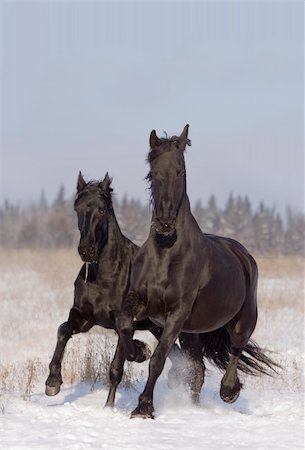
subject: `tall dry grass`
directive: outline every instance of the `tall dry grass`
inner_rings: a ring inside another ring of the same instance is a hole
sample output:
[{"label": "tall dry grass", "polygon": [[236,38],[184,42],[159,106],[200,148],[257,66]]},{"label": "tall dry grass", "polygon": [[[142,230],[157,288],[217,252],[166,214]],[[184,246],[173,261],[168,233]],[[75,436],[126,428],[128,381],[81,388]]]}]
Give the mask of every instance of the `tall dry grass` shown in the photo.
[{"label": "tall dry grass", "polygon": [[305,259],[300,257],[282,256],[270,257],[258,257],[257,260],[259,271],[258,294],[258,305],[266,310],[278,310],[286,307],[297,309],[300,313],[304,313],[304,291]]}]

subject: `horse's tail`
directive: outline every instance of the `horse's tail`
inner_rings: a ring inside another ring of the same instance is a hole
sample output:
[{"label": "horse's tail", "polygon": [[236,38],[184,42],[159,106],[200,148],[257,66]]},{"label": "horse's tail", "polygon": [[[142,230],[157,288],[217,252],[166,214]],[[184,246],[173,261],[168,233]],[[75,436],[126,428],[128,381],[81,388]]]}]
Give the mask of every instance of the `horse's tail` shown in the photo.
[{"label": "horse's tail", "polygon": [[[276,369],[280,369],[282,367],[266,355],[265,351],[258,346],[253,340],[250,340],[244,349],[239,359],[237,368],[241,371],[247,374],[254,375],[264,374],[271,376],[277,373]],[[220,329],[210,332],[204,333],[201,335],[203,347],[203,357],[206,358],[220,369],[225,370],[228,363],[231,350],[231,343],[229,334],[224,326]]]}]

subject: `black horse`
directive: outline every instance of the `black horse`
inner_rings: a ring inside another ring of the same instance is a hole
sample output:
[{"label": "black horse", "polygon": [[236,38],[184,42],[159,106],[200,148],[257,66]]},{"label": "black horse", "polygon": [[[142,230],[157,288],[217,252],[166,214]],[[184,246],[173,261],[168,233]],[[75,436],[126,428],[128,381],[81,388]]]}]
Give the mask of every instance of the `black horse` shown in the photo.
[{"label": "black horse", "polygon": [[[50,372],[46,382],[46,394],[52,396],[58,393],[62,384],[61,365],[65,347],[70,337],[74,334],[89,331],[95,324],[110,329],[116,329],[115,319],[128,292],[131,266],[138,247],[122,234],[114,213],[111,196],[111,180],[107,174],[102,182],[94,181],[86,182],[80,172],[77,183],[77,195],[74,205],[78,218],[78,225],[80,233],[80,240],[78,251],[84,263],[75,281],[74,304],[70,311],[68,320],[58,328],[58,338],[54,354],[49,366]],[[122,343],[119,337],[117,348],[110,369],[110,389],[106,405],[113,407],[116,389],[122,378],[125,359]],[[133,321],[133,329],[142,330],[149,330],[158,340],[163,330],[148,320],[139,321]],[[150,356],[149,348],[139,341],[134,341],[136,345],[136,352],[135,361],[142,362]],[[176,345],[175,354],[180,351]]]},{"label": "black horse", "polygon": [[[148,238],[135,257],[132,269],[129,292],[123,308],[117,318],[117,327],[123,342],[126,359],[133,360],[136,356],[136,348],[132,339],[132,317],[148,317],[158,326],[163,328],[162,336],[150,361],[148,382],[139,398],[139,403],[131,416],[153,417],[153,392],[156,381],[163,369],[166,358],[180,333],[185,332],[188,339],[187,345],[196,375],[193,379],[193,391],[198,395],[202,386],[204,370],[196,371],[202,362],[202,356],[208,357],[220,368],[226,370],[221,382],[220,397],[227,402],[235,402],[242,386],[237,375],[237,368],[251,374],[268,372],[268,368],[273,369],[274,364],[257,345],[248,341],[255,328],[257,319],[257,286],[258,272],[255,260],[240,243],[232,239],[204,234],[199,227],[191,212],[189,200],[186,191],[186,175],[184,157],[185,146],[190,144],[188,137],[188,124],[180,135],[169,138],[158,138],[154,130],[150,134],[150,151],[148,155],[150,171],[147,177],[150,182],[151,195],[153,206],[151,230]],[[242,354],[244,349],[251,357]],[[193,342],[189,336],[193,335]]]}]

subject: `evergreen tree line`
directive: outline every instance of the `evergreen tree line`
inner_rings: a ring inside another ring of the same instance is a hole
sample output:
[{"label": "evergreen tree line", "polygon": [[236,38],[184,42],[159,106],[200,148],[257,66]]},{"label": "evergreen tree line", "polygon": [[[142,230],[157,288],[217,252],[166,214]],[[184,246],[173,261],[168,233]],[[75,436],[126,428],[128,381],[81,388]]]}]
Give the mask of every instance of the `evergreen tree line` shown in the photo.
[{"label": "evergreen tree line", "polygon": [[[207,204],[203,206],[200,200],[194,205],[193,212],[200,226],[205,233],[212,233],[237,239],[251,251],[257,254],[276,254],[299,255],[304,256],[305,220],[304,214],[293,212],[291,208],[287,208],[285,222],[275,208],[267,207],[262,201],[256,210],[253,209],[248,198],[239,196],[234,197],[231,193],[223,209],[218,207],[215,196],[211,196]],[[53,203],[49,206],[43,191],[39,200],[25,209],[6,200],[0,210],[0,246],[8,248],[20,248],[25,247],[44,248],[68,247],[77,245],[79,238],[76,214],[73,209],[73,198],[65,199],[65,188],[61,186]],[[122,200],[118,200],[114,194],[113,199],[115,212],[123,233],[140,246],[147,237],[149,231],[151,215],[151,209],[149,205],[144,205],[138,200],[130,199],[125,195]]]}]

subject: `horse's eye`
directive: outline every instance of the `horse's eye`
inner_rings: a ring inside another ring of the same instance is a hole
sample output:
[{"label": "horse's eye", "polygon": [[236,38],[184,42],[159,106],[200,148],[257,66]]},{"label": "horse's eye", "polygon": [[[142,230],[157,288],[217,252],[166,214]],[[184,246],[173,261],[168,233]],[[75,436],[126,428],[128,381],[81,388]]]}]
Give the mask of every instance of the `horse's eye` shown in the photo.
[{"label": "horse's eye", "polygon": [[180,171],[179,170],[178,175],[179,177],[183,177],[186,173],[186,171],[184,170]]},{"label": "horse's eye", "polygon": [[106,209],[100,208],[99,211],[99,212],[102,216],[106,211]]}]

